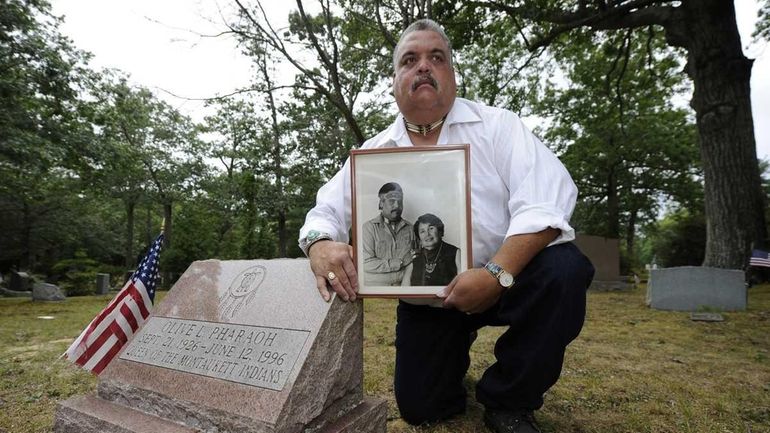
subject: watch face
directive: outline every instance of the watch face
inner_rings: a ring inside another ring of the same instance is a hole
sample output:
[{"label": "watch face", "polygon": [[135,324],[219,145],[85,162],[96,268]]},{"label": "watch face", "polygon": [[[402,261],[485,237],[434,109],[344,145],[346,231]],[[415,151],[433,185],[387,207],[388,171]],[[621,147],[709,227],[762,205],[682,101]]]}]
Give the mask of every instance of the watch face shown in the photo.
[{"label": "watch face", "polygon": [[511,274],[507,272],[503,272],[499,277],[499,281],[502,286],[507,288],[512,286],[514,282],[514,278]]}]

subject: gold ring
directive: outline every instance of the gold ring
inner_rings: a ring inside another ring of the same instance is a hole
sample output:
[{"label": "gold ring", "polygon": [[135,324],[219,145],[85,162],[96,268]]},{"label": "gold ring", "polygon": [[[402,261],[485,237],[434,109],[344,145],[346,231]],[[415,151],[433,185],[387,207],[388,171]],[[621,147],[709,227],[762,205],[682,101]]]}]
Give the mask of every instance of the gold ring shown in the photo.
[{"label": "gold ring", "polygon": [[337,277],[335,273],[331,271],[329,273],[328,271],[327,278],[330,282],[331,281],[335,280]]}]

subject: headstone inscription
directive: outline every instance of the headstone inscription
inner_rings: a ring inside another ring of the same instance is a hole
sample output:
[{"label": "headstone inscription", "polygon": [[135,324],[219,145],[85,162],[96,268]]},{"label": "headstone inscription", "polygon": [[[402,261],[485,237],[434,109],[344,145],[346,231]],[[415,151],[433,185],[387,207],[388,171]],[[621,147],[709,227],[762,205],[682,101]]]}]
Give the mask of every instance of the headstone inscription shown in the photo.
[{"label": "headstone inscription", "polygon": [[96,293],[101,295],[109,293],[110,287],[110,274],[104,273],[96,273]]},{"label": "headstone inscription", "polygon": [[746,310],[747,304],[747,291],[744,272],[740,270],[693,266],[678,267],[651,269],[647,290],[647,304],[652,308],[661,310],[696,311],[704,309],[714,309],[722,311]]},{"label": "headstone inscription", "polygon": [[54,432],[138,432],[151,431],[210,432],[282,433],[305,432],[385,432],[387,406],[382,399],[364,398],[362,389],[363,367],[363,315],[361,303],[324,302],[317,293],[307,259],[262,261],[202,261],[193,263],[169,292],[132,340],[101,374],[96,395],[74,398],[61,403],[57,411]]}]

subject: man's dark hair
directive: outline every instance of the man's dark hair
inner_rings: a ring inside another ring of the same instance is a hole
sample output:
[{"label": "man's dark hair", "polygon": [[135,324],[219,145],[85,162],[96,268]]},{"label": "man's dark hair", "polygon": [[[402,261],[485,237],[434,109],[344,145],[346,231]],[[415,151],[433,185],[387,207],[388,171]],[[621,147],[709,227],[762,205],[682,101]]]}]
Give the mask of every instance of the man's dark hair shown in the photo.
[{"label": "man's dark hair", "polygon": [[403,191],[401,187],[398,183],[394,182],[388,182],[381,187],[378,193],[379,200],[378,205],[378,209],[382,211],[382,199],[384,195],[388,193],[393,191],[397,191],[403,193]]},{"label": "man's dark hair", "polygon": [[382,197],[381,196],[390,192],[394,191],[403,192],[402,188],[401,187],[398,183],[394,182],[388,182],[381,187],[378,193],[378,196]]},{"label": "man's dark hair", "polygon": [[421,223],[436,227],[438,231],[438,235],[443,239],[444,233],[444,224],[442,220],[433,214],[427,213],[420,216],[416,221],[413,226],[416,239],[419,239],[419,226]]}]

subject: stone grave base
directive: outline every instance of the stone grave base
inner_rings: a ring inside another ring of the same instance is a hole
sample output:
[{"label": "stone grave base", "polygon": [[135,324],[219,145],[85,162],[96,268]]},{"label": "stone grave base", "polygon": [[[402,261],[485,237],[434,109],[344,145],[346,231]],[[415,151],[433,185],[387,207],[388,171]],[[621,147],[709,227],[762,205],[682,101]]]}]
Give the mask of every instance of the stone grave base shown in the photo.
[{"label": "stone grave base", "polygon": [[650,271],[647,294],[647,304],[652,308],[662,310],[689,311],[695,311],[712,309],[722,311],[741,311],[747,308],[747,290],[743,271],[737,270],[692,266],[655,269]]},{"label": "stone grave base", "polygon": [[617,291],[630,290],[634,288],[633,284],[626,281],[618,280],[607,281],[597,280],[593,280],[590,285],[589,290],[606,292],[604,291]]},{"label": "stone grave base", "polygon": [[[54,431],[64,433],[194,433],[204,431],[192,428],[167,420],[100,398],[94,394],[72,398],[60,403],[55,418]],[[334,420],[316,433],[382,433],[386,432],[387,405],[386,400],[365,396],[364,401],[344,414],[335,413],[331,414],[322,413],[321,417]],[[338,408],[330,407],[326,412],[338,412]]]}]

